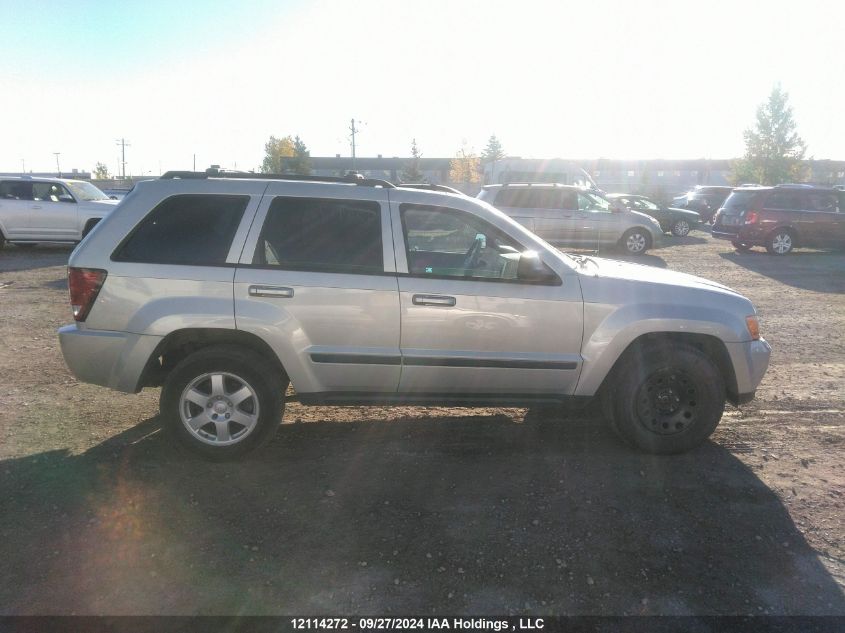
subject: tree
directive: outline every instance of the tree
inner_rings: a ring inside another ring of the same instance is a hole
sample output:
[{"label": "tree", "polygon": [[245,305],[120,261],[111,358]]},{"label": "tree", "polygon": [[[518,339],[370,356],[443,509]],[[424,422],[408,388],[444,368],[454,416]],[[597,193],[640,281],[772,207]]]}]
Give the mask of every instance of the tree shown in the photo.
[{"label": "tree", "polygon": [[473,183],[480,183],[482,178],[480,161],[476,154],[471,151],[467,151],[465,143],[450,162],[450,171],[449,178],[451,182],[468,184]]},{"label": "tree", "polygon": [[412,159],[407,163],[406,163],[400,175],[401,182],[406,183],[418,183],[424,181],[424,175],[420,169],[420,160],[422,156],[415,139],[412,139],[411,153]]},{"label": "tree", "polygon": [[505,153],[501,144],[494,133],[488,140],[488,144],[481,153],[481,158],[483,163],[493,163],[505,157]]},{"label": "tree", "polygon": [[293,141],[293,159],[285,161],[287,169],[298,175],[310,175],[311,171],[310,152],[297,134]]},{"label": "tree", "polygon": [[261,171],[264,173],[281,173],[284,167],[282,158],[295,156],[294,139],[288,136],[278,139],[272,135],[269,140],[265,145],[265,157],[262,162]]},{"label": "tree", "polygon": [[100,180],[105,180],[110,179],[110,175],[106,164],[97,161],[94,171],[93,175],[95,179]]},{"label": "tree", "polygon": [[495,134],[491,135],[485,148],[482,152],[481,157],[482,163],[489,164],[491,165],[491,181],[495,182],[495,172],[496,162],[505,157],[505,153],[501,144]]},{"label": "tree", "polygon": [[806,176],[803,161],[807,146],[797,133],[792,109],[788,102],[788,95],[779,84],[773,88],[767,101],[757,108],[755,127],[745,130],[744,135],[746,148],[744,157],[733,163],[731,178],[733,184],[748,182],[771,185],[792,181],[800,181]]}]

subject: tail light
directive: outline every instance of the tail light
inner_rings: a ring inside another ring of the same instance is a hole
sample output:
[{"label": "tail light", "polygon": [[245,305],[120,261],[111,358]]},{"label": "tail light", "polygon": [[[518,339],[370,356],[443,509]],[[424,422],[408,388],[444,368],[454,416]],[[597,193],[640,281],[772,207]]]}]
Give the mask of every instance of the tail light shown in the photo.
[{"label": "tail light", "polygon": [[107,276],[107,271],[98,269],[91,269],[68,267],[68,285],[70,298],[74,319],[80,322],[85,320]]},{"label": "tail light", "polygon": [[745,213],[745,217],[744,224],[748,225],[750,224],[754,224],[758,221],[759,215],[757,211],[752,210]]}]

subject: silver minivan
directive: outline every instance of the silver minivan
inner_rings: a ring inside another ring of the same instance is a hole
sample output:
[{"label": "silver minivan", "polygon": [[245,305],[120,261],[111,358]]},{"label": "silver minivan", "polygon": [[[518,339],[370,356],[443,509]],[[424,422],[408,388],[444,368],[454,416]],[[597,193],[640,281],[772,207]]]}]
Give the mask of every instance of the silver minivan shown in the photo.
[{"label": "silver minivan", "polygon": [[650,216],[615,205],[593,190],[569,185],[538,183],[491,185],[483,187],[477,197],[491,204],[548,242],[555,245],[597,249],[601,246],[620,246],[630,255],[639,255],[658,245],[663,232],[658,222]]}]

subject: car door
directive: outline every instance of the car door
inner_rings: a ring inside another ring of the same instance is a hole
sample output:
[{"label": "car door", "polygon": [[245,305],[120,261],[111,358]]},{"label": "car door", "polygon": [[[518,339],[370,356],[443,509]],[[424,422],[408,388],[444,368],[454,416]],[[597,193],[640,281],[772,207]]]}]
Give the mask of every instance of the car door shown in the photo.
[{"label": "car door", "polygon": [[34,239],[74,240],[79,239],[78,205],[75,199],[63,184],[55,182],[36,182],[32,184],[33,196],[29,221],[31,233]]},{"label": "car door", "polygon": [[845,242],[845,213],[839,207],[839,200],[835,193],[823,191],[810,191],[805,193],[804,197],[806,209],[802,215],[805,220],[802,230],[803,239],[801,243],[806,246],[831,247],[842,246]]},{"label": "car door", "polygon": [[399,326],[399,302],[386,190],[369,187],[323,187],[315,190],[311,183],[270,183],[262,200],[235,275],[234,289],[236,326],[267,341],[278,354],[300,398],[329,397],[340,392],[395,393],[400,375]]},{"label": "car door", "polygon": [[512,395],[547,396],[551,394],[572,394],[581,368],[582,304],[578,278],[558,272],[553,282],[533,283],[517,279],[520,254],[525,248],[498,227],[465,210],[421,204],[391,203],[400,300],[402,369],[399,390],[403,395],[460,394],[461,399],[480,395]]},{"label": "car door", "polygon": [[14,180],[0,181],[0,226],[6,238],[12,240],[16,238],[26,238],[29,234],[29,218],[32,202],[32,185],[31,181]]},{"label": "car door", "polygon": [[581,245],[588,246],[598,246],[599,244],[614,243],[621,237],[622,214],[613,213],[609,203],[599,196],[586,192],[578,192],[578,206],[577,223],[578,240]]}]

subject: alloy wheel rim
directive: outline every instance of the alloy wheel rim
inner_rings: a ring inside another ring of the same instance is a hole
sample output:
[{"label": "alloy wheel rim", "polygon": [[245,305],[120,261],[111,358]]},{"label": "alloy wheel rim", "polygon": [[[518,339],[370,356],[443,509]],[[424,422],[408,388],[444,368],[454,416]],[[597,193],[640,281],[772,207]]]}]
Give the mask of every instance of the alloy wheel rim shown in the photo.
[{"label": "alloy wheel rim", "polygon": [[651,433],[663,436],[681,434],[697,422],[699,403],[698,391],[692,379],[686,373],[672,369],[665,369],[652,374],[638,389],[636,398],[636,413],[641,426]]},{"label": "alloy wheel rim", "polygon": [[689,224],[685,221],[681,221],[677,222],[675,226],[677,234],[680,236],[685,236],[689,233],[690,229]]},{"label": "alloy wheel rim", "polygon": [[642,251],[645,247],[646,243],[646,239],[642,234],[638,233],[633,233],[627,238],[626,245],[628,250],[633,253],[637,253]]},{"label": "alloy wheel rim", "polygon": [[791,249],[792,243],[791,236],[787,233],[780,233],[775,236],[772,243],[773,248],[778,254],[783,254],[787,252]]},{"label": "alloy wheel rim", "polygon": [[256,427],[260,413],[257,392],[246,380],[234,374],[226,372],[211,372],[196,377],[185,388],[180,396],[179,410],[182,423],[191,436],[204,443],[215,446],[227,446],[243,441]]}]

